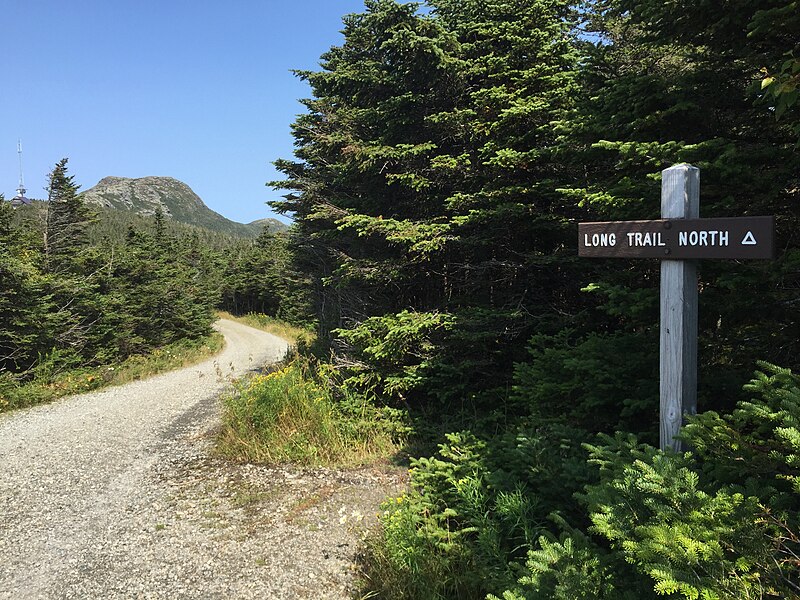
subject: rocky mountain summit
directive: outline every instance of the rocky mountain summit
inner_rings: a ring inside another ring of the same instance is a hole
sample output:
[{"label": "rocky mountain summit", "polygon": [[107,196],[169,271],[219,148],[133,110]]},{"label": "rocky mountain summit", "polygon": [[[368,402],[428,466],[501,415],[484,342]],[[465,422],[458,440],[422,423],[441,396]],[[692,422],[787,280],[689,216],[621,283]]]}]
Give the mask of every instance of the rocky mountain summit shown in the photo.
[{"label": "rocky mountain summit", "polygon": [[275,219],[261,219],[248,224],[239,223],[228,219],[207,207],[202,200],[188,185],[174,178],[151,176],[136,179],[117,177],[105,177],[98,184],[82,193],[83,200],[89,204],[135,213],[144,216],[153,216],[159,207],[166,217],[179,222],[205,228],[210,230],[243,237],[256,237],[266,225],[271,232],[286,230],[286,225]]}]

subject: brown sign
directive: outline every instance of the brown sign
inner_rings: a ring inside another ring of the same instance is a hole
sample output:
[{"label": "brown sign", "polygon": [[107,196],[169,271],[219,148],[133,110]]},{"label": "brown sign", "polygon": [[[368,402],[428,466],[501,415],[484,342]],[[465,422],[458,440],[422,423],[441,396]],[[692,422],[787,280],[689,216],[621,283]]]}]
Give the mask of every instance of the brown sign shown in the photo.
[{"label": "brown sign", "polygon": [[686,259],[774,259],[774,216],[760,217],[751,217],[633,221],[590,222],[579,223],[578,254],[583,257]]}]

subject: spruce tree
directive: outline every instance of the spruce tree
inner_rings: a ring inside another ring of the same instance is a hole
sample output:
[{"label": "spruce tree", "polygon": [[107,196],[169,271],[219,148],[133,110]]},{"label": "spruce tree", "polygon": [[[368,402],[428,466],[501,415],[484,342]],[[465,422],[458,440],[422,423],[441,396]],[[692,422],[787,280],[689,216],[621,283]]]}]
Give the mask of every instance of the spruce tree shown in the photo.
[{"label": "spruce tree", "polygon": [[79,186],[74,183],[74,176],[68,175],[67,168],[68,159],[64,158],[58,162],[48,177],[48,197],[44,238],[45,271],[52,273],[58,273],[71,270],[75,271],[78,267],[78,256],[88,243],[87,226],[92,218],[90,212],[78,195]]},{"label": "spruce tree", "polygon": [[36,255],[20,245],[18,231],[13,222],[13,209],[0,195],[0,372],[4,371],[14,373],[31,368],[39,352],[47,348],[51,306],[49,297],[42,285],[42,280],[34,263],[28,258]]},{"label": "spruce tree", "polygon": [[[314,98],[305,102],[311,111],[294,125],[299,162],[279,161],[277,165],[290,179],[280,184],[298,191],[275,207],[294,213],[299,233],[294,245],[299,264],[317,275],[316,299],[323,340],[340,328],[337,346],[380,379],[402,379],[415,388],[425,379],[429,393],[451,398],[489,385],[518,358],[519,340],[563,293],[563,264],[559,254],[571,233],[556,189],[565,175],[548,159],[556,137],[551,123],[568,113],[576,57],[570,41],[570,4],[563,2],[434,3],[433,16],[416,14],[417,5],[384,0],[368,2],[366,13],[345,18],[345,43],[323,55],[323,72],[300,74],[311,83]],[[385,328],[401,327],[417,350],[380,364],[368,358],[378,350],[371,345]]]}]

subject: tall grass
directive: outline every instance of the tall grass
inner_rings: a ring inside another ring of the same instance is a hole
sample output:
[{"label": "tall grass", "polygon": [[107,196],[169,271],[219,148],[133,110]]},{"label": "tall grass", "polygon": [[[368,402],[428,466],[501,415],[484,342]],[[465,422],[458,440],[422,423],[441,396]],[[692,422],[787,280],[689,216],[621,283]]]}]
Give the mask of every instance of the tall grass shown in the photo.
[{"label": "tall grass", "polygon": [[326,465],[349,466],[374,462],[392,455],[398,450],[399,438],[404,434],[400,411],[372,406],[366,399],[347,396],[335,399],[331,389],[318,380],[305,361],[298,359],[277,371],[242,381],[231,395],[226,397],[223,424],[218,447],[225,456],[238,460],[265,463],[281,463],[290,462],[302,465]]}]

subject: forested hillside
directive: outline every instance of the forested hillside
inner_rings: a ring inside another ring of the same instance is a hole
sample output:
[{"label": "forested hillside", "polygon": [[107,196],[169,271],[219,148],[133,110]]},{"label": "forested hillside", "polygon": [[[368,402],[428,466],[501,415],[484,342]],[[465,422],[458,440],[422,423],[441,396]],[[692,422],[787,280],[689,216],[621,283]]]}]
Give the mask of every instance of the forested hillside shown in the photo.
[{"label": "forested hillside", "polygon": [[[293,269],[311,276],[309,294],[318,325],[319,377],[351,403],[353,394],[408,415],[412,481],[411,493],[388,502],[367,563],[367,589],[382,598],[639,598],[787,598],[800,593],[800,463],[800,380],[795,374],[800,354],[800,239],[800,105],[798,98],[800,7],[787,0],[706,3],[614,0],[580,3],[557,0],[431,0],[425,5],[367,0],[365,12],[344,19],[344,43],[322,55],[321,70],[299,72],[313,92],[293,127],[297,157],[276,162],[286,179],[274,185],[294,191],[273,207],[295,217],[289,247]],[[577,221],[657,218],[661,170],[684,161],[701,168],[701,216],[776,215],[779,256],[772,262],[707,261],[700,264],[700,410],[683,433],[692,452],[681,455],[657,451],[658,393],[658,260],[592,261],[576,258]]]},{"label": "forested hillside", "polygon": [[155,353],[172,354],[208,339],[217,308],[238,312],[267,312],[300,320],[306,317],[303,309],[290,305],[294,294],[286,265],[285,237],[269,235],[267,228],[257,240],[246,240],[170,221],[158,210],[152,219],[108,209],[98,211],[84,203],[64,158],[49,175],[48,200],[13,210],[8,202],[0,201],[0,410],[32,404],[65,393],[83,391],[102,385],[127,358]]}]

